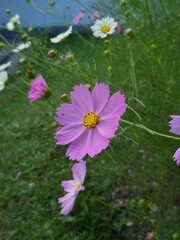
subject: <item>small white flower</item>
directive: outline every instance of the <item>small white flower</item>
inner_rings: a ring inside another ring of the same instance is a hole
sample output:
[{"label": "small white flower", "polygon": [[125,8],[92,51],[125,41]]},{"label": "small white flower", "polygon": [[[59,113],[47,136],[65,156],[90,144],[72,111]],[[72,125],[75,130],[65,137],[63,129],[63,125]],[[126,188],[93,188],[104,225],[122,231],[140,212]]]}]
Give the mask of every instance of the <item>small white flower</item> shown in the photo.
[{"label": "small white flower", "polygon": [[15,15],[15,16],[10,19],[10,20],[6,25],[7,29],[10,31],[14,30],[15,26],[19,25],[20,23],[19,17],[20,18],[18,14]]},{"label": "small white flower", "polygon": [[69,36],[72,32],[72,26],[70,26],[68,30],[65,32],[60,34],[53,38],[50,38],[50,41],[53,43],[57,43],[61,41],[65,38]]},{"label": "small white flower", "polygon": [[5,82],[7,81],[8,77],[7,71],[1,71],[0,74],[0,91],[4,89],[5,87]]},{"label": "small white flower", "polygon": [[26,42],[28,43],[23,43],[19,44],[19,46],[15,49],[12,50],[14,53],[19,52],[30,47],[31,46],[31,42]]},{"label": "small white flower", "polygon": [[95,23],[91,28],[93,32],[93,35],[96,37],[104,38],[109,34],[113,34],[115,31],[116,26],[117,28],[117,22],[114,21],[114,18],[113,18],[108,17],[104,18],[100,20],[98,18]]},{"label": "small white flower", "polygon": [[0,66],[0,71],[2,71],[6,69],[11,66],[12,62],[10,61],[1,65]]}]

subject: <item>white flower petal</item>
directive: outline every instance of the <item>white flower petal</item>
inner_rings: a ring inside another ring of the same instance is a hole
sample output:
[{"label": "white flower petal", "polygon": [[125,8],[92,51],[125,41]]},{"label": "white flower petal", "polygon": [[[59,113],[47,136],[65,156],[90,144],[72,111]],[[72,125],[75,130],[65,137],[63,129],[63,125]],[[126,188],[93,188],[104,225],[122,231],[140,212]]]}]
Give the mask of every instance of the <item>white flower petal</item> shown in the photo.
[{"label": "white flower petal", "polygon": [[10,61],[4,64],[0,65],[0,71],[2,71],[6,69],[10,66],[11,66],[12,62]]},{"label": "white flower petal", "polygon": [[72,26],[70,26],[68,30],[65,32],[60,34],[53,38],[50,38],[50,41],[53,43],[57,43],[61,41],[65,38],[69,36],[72,32]]},{"label": "white flower petal", "polygon": [[18,44],[20,45],[15,49],[12,50],[14,53],[19,52],[30,47],[31,46],[31,42],[27,42],[27,43]]},{"label": "white flower petal", "polygon": [[0,91],[4,89],[5,85],[6,80],[7,82],[8,76],[7,71],[1,71],[0,74]]}]

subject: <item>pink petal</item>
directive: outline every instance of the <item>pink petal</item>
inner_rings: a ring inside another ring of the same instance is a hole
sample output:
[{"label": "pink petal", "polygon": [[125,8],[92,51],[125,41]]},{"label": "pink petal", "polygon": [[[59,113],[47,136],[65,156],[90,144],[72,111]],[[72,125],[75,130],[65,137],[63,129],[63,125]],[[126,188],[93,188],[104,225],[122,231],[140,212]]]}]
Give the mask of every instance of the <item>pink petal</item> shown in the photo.
[{"label": "pink petal", "polygon": [[72,168],[73,177],[75,180],[76,181],[81,183],[82,184],[83,184],[86,174],[86,161],[80,160],[79,162],[74,164]]},{"label": "pink petal", "polygon": [[76,184],[77,183],[73,180],[65,180],[61,182],[61,185],[65,192],[70,192],[74,191]]},{"label": "pink petal", "polygon": [[97,128],[100,134],[106,138],[111,138],[113,137],[115,133],[118,128],[120,118],[119,116],[117,117],[112,117],[114,116],[101,120],[100,121],[97,125]]},{"label": "pink petal", "polygon": [[87,87],[86,87],[82,84],[79,85],[81,86],[76,86],[74,87],[74,91],[72,91],[70,95],[71,95],[72,104],[76,106],[76,107],[80,109],[81,113],[83,113],[84,114],[93,110],[93,106],[92,97]]},{"label": "pink petal", "polygon": [[67,215],[72,211],[76,198],[77,195],[73,194],[73,195],[70,193],[67,194],[63,197],[58,199],[58,202],[61,203],[62,203],[62,205],[61,214],[66,216]]},{"label": "pink petal", "polygon": [[125,104],[125,99],[124,95],[120,94],[120,92],[116,92],[118,93],[113,94],[110,98],[108,102],[101,112],[99,113],[100,119],[101,120],[107,118],[109,116],[115,117],[119,116],[119,117],[123,115],[126,110],[127,106],[126,102]]},{"label": "pink petal", "polygon": [[56,121],[60,123],[61,125],[66,126],[64,125],[75,124],[82,123],[83,116],[84,115],[79,112],[78,108],[72,104],[62,104],[58,110],[57,112],[58,118],[57,116]]},{"label": "pink petal", "polygon": [[104,84],[105,83],[96,83],[96,84],[92,92],[93,106],[93,111],[96,113],[98,113],[103,109],[107,102],[109,98],[110,94],[109,86]]},{"label": "pink petal", "polygon": [[85,127],[81,124],[77,124],[75,125],[68,125],[62,128],[58,131],[56,133],[55,138],[57,141],[57,143],[55,144],[62,145],[68,144],[72,142],[76,139],[85,131]]},{"label": "pink petal", "polygon": [[97,129],[96,128],[92,128],[94,129],[91,129],[91,134],[89,138],[87,149],[88,154],[91,158],[98,154],[103,150],[107,148],[109,144],[109,140],[101,135]]},{"label": "pink petal", "polygon": [[83,158],[87,153],[87,146],[89,142],[89,135],[91,130],[90,129],[86,129],[77,139],[70,144],[67,150],[66,155],[67,156],[71,159],[74,160],[82,160]]},{"label": "pink petal", "polygon": [[73,192],[70,192],[66,194],[62,197],[58,198],[58,203],[62,203],[67,201],[68,200],[70,199],[68,198],[72,198],[76,197],[76,195],[75,191],[71,191]]},{"label": "pink petal", "polygon": [[179,165],[180,165],[180,148],[178,148],[173,156],[174,161],[176,161],[176,164]]}]

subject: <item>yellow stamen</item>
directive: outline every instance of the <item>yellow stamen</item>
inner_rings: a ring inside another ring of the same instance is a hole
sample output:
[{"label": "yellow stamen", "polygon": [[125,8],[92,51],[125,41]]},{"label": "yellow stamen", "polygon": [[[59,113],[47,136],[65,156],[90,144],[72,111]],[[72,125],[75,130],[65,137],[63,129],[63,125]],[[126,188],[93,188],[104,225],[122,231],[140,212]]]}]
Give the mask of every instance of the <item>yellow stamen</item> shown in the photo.
[{"label": "yellow stamen", "polygon": [[109,32],[110,28],[110,26],[106,25],[105,25],[101,27],[101,31],[102,33],[106,33]]},{"label": "yellow stamen", "polygon": [[77,184],[76,185],[74,189],[75,189],[75,191],[79,189],[81,186],[81,184],[79,183]]},{"label": "yellow stamen", "polygon": [[99,122],[99,117],[97,113],[96,115],[96,113],[92,111],[93,112],[89,112],[84,115],[83,120],[83,125],[87,128],[95,128],[96,126]]}]

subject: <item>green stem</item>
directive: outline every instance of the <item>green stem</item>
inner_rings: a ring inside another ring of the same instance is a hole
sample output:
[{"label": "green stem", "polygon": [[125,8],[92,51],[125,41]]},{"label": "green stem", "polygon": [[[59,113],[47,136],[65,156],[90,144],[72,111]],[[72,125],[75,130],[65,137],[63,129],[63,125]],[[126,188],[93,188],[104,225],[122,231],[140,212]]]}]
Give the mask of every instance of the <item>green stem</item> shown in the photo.
[{"label": "green stem", "polygon": [[110,204],[106,202],[104,202],[104,201],[99,199],[94,196],[91,195],[92,198],[96,201],[108,207],[112,208],[116,210],[121,211],[119,208],[112,204]]},{"label": "green stem", "polygon": [[155,133],[155,135],[159,135],[159,136],[168,138],[176,140],[180,140],[180,138],[178,137],[176,137],[160,133],[155,131],[148,128],[143,125],[130,122],[126,120],[121,119],[121,121],[129,124],[133,126],[135,126],[139,128],[143,129],[150,133],[154,135]]},{"label": "green stem", "polygon": [[138,91],[137,82],[135,70],[135,64],[133,60],[133,55],[131,50],[130,52],[130,65],[132,69],[130,72],[131,73],[131,77],[133,82],[134,87],[136,96],[137,99],[138,97]]}]

